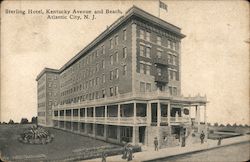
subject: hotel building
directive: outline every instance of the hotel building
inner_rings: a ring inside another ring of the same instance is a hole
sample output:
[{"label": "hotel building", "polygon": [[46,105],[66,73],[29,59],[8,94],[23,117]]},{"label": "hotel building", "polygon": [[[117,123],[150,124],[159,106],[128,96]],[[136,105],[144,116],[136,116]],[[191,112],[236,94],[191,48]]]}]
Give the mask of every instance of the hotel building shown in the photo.
[{"label": "hotel building", "polygon": [[114,143],[130,142],[134,144],[142,144],[148,146],[153,146],[154,137],[158,137],[159,145],[161,148],[179,144],[183,136],[187,138],[197,138],[202,131],[206,132],[206,98],[199,95],[192,97],[185,97],[181,95],[181,39],[185,37],[181,32],[180,28],[158,18],[134,6],[123,15],[63,66],[59,70],[46,68],[37,76],[38,92],[38,124],[42,126],[58,128],[64,130],[69,131]]}]

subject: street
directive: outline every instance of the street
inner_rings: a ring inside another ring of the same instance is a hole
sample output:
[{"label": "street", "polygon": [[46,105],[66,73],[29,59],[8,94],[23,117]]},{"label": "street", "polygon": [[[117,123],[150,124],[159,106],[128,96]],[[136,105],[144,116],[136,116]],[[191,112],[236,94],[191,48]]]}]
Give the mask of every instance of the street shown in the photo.
[{"label": "street", "polygon": [[169,162],[182,162],[193,161],[191,162],[197,161],[201,162],[214,161],[212,162],[219,161],[230,161],[237,162],[246,161],[250,159],[250,143],[248,142],[249,143],[245,143],[228,146],[214,149],[212,150],[199,152],[199,153],[190,154],[181,156],[176,156],[171,158],[167,158],[158,160],[155,161],[158,162],[162,161]]}]

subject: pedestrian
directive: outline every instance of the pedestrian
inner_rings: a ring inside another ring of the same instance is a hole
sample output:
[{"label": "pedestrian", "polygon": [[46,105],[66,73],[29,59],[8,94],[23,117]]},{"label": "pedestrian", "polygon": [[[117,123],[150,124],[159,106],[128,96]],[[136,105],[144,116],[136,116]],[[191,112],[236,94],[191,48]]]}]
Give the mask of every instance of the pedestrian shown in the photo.
[{"label": "pedestrian", "polygon": [[126,142],[124,145],[123,156],[122,154],[122,159],[127,159],[128,149],[128,144]]},{"label": "pedestrian", "polygon": [[102,156],[102,162],[106,162],[107,153],[106,155],[103,151]]},{"label": "pedestrian", "polygon": [[158,151],[158,140],[156,136],[154,139],[155,152],[156,151]]},{"label": "pedestrian", "polygon": [[182,137],[182,142],[181,147],[185,147],[185,136]]},{"label": "pedestrian", "polygon": [[218,139],[218,141],[217,145],[221,145],[222,138],[221,135]]},{"label": "pedestrian", "polygon": [[205,135],[203,131],[202,131],[200,135],[201,144],[205,143],[204,142]]},{"label": "pedestrian", "polygon": [[127,148],[127,153],[128,151],[127,155],[128,153],[127,157],[127,161],[129,161],[133,160],[133,150],[131,146]]}]

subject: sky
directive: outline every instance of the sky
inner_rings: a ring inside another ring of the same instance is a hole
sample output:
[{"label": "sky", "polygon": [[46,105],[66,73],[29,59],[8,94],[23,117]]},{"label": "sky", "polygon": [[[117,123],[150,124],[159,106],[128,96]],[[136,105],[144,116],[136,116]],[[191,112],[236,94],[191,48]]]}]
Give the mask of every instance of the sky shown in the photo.
[{"label": "sky", "polygon": [[[229,123],[237,123],[244,124],[249,123],[249,23],[249,5],[247,1],[176,1],[167,1],[162,0],[168,7],[168,11],[160,10],[160,18],[181,28],[182,33],[187,36],[182,40],[181,51],[181,72],[182,94],[186,96],[199,94],[206,95],[209,102],[207,106],[207,110],[208,122]],[[44,67],[59,69],[61,67],[103,31],[118,18],[123,14],[103,14],[96,15],[96,20],[53,20],[47,19],[47,15],[31,14],[5,14],[6,9],[17,10],[64,9],[73,11],[73,9],[84,10],[110,9],[114,10],[119,9],[124,13],[134,5],[158,17],[159,12],[158,1],[135,1],[36,1],[31,3],[28,1],[3,1],[1,7],[1,111],[0,120],[8,122],[10,118],[19,123],[22,117],[30,119],[37,114],[37,96],[36,77]]]}]

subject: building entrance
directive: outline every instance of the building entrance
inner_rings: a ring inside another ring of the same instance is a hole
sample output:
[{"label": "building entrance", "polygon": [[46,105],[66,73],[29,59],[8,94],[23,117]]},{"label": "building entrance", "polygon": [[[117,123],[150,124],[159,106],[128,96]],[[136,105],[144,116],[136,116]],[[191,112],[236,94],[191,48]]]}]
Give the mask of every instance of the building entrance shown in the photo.
[{"label": "building entrance", "polygon": [[145,131],[146,127],[144,126],[140,127],[139,128],[139,143],[145,144]]}]

